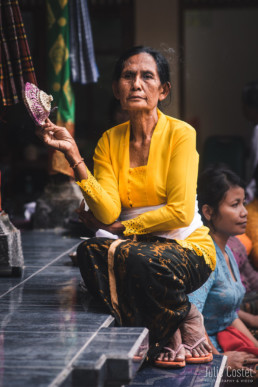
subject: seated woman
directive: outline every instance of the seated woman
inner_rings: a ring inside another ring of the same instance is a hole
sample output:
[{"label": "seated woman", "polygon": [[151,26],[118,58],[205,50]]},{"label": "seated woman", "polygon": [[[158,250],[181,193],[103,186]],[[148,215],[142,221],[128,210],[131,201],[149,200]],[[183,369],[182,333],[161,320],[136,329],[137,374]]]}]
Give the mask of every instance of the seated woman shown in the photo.
[{"label": "seated woman", "polygon": [[[208,226],[216,248],[216,268],[206,283],[199,289],[189,296],[190,301],[195,304],[204,317],[204,324],[212,344],[214,354],[222,353],[223,350],[218,340],[217,334],[229,327],[233,327],[238,331],[244,334],[251,342],[251,346],[258,347],[258,343],[245,324],[251,324],[258,327],[258,316],[254,316],[239,309],[241,303],[245,293],[245,289],[241,281],[238,266],[230,249],[227,245],[228,239],[232,236],[244,233],[246,227],[247,217],[247,211],[245,207],[245,194],[244,187],[239,177],[230,170],[223,166],[221,167],[212,167],[208,168],[199,176],[198,185],[198,197],[199,207],[204,223]],[[246,352],[241,352],[241,355],[235,351],[225,352],[228,357],[228,365],[234,368],[242,368],[247,360],[256,357]]]},{"label": "seated woman", "polygon": [[196,134],[194,129],[186,123],[163,114],[156,106],[170,94],[169,66],[162,54],[150,48],[139,46],[129,50],[122,55],[116,64],[113,80],[113,89],[115,97],[120,100],[122,109],[128,112],[130,120],[104,132],[95,150],[94,161],[94,177],[87,168],[74,141],[65,128],[59,127],[48,120],[37,132],[45,144],[63,152],[74,171],[90,211],[81,210],[80,217],[87,226],[95,230],[100,229],[119,235],[121,239],[93,238],[82,243],[77,250],[77,259],[83,279],[89,291],[102,299],[116,319],[117,324],[127,326],[144,326],[149,329],[150,347],[148,357],[161,367],[184,366],[186,362],[212,360],[211,348],[206,339],[201,315],[195,306],[190,304],[187,295],[202,285],[215,267],[215,249],[207,227],[203,226],[196,204],[196,190],[198,167],[198,155],[196,151]]}]

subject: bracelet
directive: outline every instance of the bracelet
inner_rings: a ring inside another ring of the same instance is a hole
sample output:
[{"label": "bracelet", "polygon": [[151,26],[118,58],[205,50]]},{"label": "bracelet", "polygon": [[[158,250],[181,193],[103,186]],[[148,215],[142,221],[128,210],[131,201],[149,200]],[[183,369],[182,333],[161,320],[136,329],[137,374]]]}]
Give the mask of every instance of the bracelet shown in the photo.
[{"label": "bracelet", "polygon": [[80,164],[84,162],[84,158],[82,158],[82,159],[73,165],[70,165],[71,168],[74,169]]}]

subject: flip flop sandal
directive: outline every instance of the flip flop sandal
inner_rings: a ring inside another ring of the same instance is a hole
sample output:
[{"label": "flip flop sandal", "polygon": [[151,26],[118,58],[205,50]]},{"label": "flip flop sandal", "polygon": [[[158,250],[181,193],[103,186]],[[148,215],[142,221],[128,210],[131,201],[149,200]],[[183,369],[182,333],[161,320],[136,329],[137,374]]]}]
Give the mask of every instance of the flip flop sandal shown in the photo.
[{"label": "flip flop sandal", "polygon": [[[213,359],[213,355],[212,353],[208,353],[210,354],[206,356],[194,357],[186,357],[185,359],[186,363],[191,364],[199,364],[211,362]],[[184,348],[189,350],[191,351],[196,348],[199,344],[206,340],[207,339],[206,335],[199,340],[192,346],[186,345],[188,344],[183,344]]]},{"label": "flip flop sandal", "polygon": [[136,361],[140,361],[144,359],[147,353],[147,349],[149,348],[145,345],[140,345],[140,347],[138,349],[137,353],[133,356],[133,360]]},{"label": "flip flop sandal", "polygon": [[[185,360],[177,361],[173,361],[155,360],[154,363],[157,367],[164,368],[180,368],[185,367],[186,363]],[[178,351],[175,351],[168,347],[163,347],[163,349],[171,353],[175,354],[175,357],[183,346],[183,344],[180,344],[180,345],[177,350]]]}]

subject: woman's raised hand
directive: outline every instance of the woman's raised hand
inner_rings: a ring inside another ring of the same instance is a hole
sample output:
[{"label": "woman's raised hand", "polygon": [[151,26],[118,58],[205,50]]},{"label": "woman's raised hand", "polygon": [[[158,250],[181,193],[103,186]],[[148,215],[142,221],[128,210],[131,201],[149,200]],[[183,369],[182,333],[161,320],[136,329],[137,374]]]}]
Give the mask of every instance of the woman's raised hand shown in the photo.
[{"label": "woman's raised hand", "polygon": [[64,127],[57,126],[48,119],[46,119],[46,123],[36,129],[36,134],[46,145],[62,152],[66,154],[70,151],[75,147],[78,148],[73,138],[67,129]]}]

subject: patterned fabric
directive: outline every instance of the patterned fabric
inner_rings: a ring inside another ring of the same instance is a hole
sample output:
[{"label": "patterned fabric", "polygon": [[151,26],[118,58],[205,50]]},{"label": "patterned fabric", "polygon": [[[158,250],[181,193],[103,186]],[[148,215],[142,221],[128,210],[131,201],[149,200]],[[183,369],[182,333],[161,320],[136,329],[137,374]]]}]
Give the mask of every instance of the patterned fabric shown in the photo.
[{"label": "patterned fabric", "polygon": [[252,242],[250,238],[245,234],[240,234],[242,235],[236,235],[236,238],[240,240],[240,241],[244,246],[246,250],[247,255],[249,255],[252,249]]},{"label": "patterned fabric", "polygon": [[[117,246],[114,255],[114,260],[111,271],[109,270],[108,251],[113,239],[99,238],[93,238],[84,242],[78,247],[77,256],[81,274],[88,289],[92,294],[98,297],[104,302],[115,317],[118,324],[125,326],[143,326],[148,328],[150,332],[150,346],[149,357],[152,358],[167,342],[189,311],[190,305],[187,295],[202,285],[207,279],[211,272],[203,257],[195,253],[195,251],[184,248],[175,241],[157,237],[143,236],[137,236],[137,241],[125,240]],[[117,298],[118,310],[112,306],[112,300]]]},{"label": "patterned fabric", "polygon": [[258,198],[255,198],[253,201],[246,206],[248,213],[246,232],[247,236],[251,239],[252,243],[252,248],[251,252],[249,256],[251,262],[255,269],[258,270],[258,229],[257,225],[258,223]]},{"label": "patterned fabric", "polygon": [[32,61],[22,18],[18,2],[18,0],[10,0],[6,1],[0,1],[0,105],[7,106],[15,104],[22,101],[22,92],[26,82],[37,84],[36,78]]},{"label": "patterned fabric", "polygon": [[[70,64],[69,51],[70,47],[69,38],[69,8],[68,1],[64,0],[47,0],[48,28],[47,34],[48,56],[48,70],[49,92],[54,97],[54,102],[58,107],[57,120],[56,124],[60,126],[65,126],[69,131],[71,135],[74,135],[75,103],[73,91],[71,87],[70,76]],[[73,172],[63,154],[58,151],[50,151],[50,174],[62,173],[66,175],[73,176]]]},{"label": "patterned fabric", "polygon": [[206,283],[199,289],[189,296],[189,300],[196,305],[198,309],[204,316],[204,324],[207,332],[213,344],[218,351],[222,352],[217,340],[217,333],[227,328],[238,316],[237,312],[243,299],[245,292],[244,286],[242,284],[238,267],[230,248],[226,246],[226,252],[229,258],[232,271],[236,280],[233,279],[229,270],[222,252],[216,243],[215,244],[216,252],[216,266],[215,270],[211,275]]},{"label": "patterned fabric", "polygon": [[90,18],[88,9],[87,0],[69,0],[70,22],[70,47],[71,71],[72,81],[84,84],[95,82],[97,82],[99,75],[98,69],[95,60],[92,35]]},{"label": "patterned fabric", "polygon": [[229,238],[228,243],[227,243],[233,253],[234,256],[239,268],[241,280],[246,289],[246,292],[249,292],[258,291],[258,273],[251,265],[248,259],[248,258],[245,247],[239,240],[239,239],[233,236]]}]

